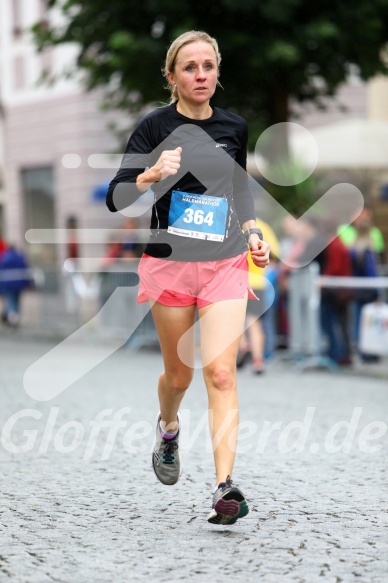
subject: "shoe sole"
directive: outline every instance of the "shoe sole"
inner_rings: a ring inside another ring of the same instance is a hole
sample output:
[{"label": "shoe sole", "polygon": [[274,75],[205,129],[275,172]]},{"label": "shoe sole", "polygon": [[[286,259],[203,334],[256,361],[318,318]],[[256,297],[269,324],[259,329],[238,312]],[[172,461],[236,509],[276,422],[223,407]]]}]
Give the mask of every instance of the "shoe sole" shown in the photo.
[{"label": "shoe sole", "polygon": [[230,492],[218,500],[212,512],[208,518],[208,522],[214,524],[230,525],[235,523],[238,519],[246,516],[249,512],[248,504],[243,495],[237,492]]}]

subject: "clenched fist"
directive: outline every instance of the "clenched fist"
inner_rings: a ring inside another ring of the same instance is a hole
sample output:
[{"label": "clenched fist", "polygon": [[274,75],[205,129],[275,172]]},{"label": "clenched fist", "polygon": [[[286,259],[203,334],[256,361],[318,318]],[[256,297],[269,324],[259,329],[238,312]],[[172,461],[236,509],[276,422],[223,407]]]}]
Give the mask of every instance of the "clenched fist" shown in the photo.
[{"label": "clenched fist", "polygon": [[145,172],[139,175],[136,180],[137,189],[144,192],[146,190],[156,182],[163,180],[169,176],[177,174],[180,167],[182,149],[179,145],[175,150],[166,150],[162,152],[158,160],[154,166]]},{"label": "clenched fist", "polygon": [[261,241],[256,235],[252,235],[249,240],[249,244],[251,256],[253,262],[255,266],[262,268],[266,267],[269,263],[270,250],[269,245],[265,241]]},{"label": "clenched fist", "polygon": [[163,180],[169,176],[174,175],[177,173],[180,167],[182,147],[178,147],[174,150],[167,150],[163,151],[158,160],[152,169],[160,172],[160,179],[158,180]]}]

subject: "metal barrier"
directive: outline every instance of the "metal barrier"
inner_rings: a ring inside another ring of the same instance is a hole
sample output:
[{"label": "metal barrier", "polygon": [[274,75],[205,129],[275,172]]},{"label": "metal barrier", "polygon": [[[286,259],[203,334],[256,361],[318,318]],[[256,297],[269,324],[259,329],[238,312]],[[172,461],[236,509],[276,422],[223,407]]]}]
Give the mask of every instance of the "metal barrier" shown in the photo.
[{"label": "metal barrier", "polygon": [[[39,270],[35,275],[37,290],[34,294],[32,305],[34,320],[33,325],[37,328],[69,334],[83,324],[99,313],[98,324],[92,333],[105,337],[128,338],[128,345],[132,347],[158,346],[158,338],[148,303],[144,304],[137,304],[137,271],[138,261],[132,261],[131,264],[117,262],[103,269],[100,273],[85,274],[76,270],[72,272],[46,271]],[[373,288],[388,291],[388,277],[364,278],[319,276],[319,265],[315,262],[305,267],[291,271],[289,277],[289,302],[288,306],[289,326],[289,352],[292,359],[301,362],[303,366],[318,364],[333,369],[335,364],[322,356],[322,346],[320,319],[320,291],[321,287],[344,288]],[[113,293],[118,288],[121,293]]]},{"label": "metal barrier", "polygon": [[64,335],[68,335],[98,315],[97,324],[89,333],[105,338],[117,338],[128,339],[128,346],[136,348],[146,346],[158,346],[158,337],[148,303],[137,304],[137,289],[138,278],[137,273],[138,261],[134,259],[130,262],[116,262],[108,266],[104,266],[100,272],[92,273],[84,273],[78,270],[74,261],[74,270],[38,269],[34,271],[35,291],[29,294],[27,310],[29,312],[24,319],[30,328]]},{"label": "metal barrier", "polygon": [[319,276],[319,277],[314,284],[321,287],[361,289],[377,289],[384,290],[388,289],[388,277],[380,276],[382,277],[359,277],[351,276],[347,277],[341,276]]},{"label": "metal barrier", "polygon": [[314,262],[308,266],[290,271],[289,280],[289,309],[288,313],[289,319],[289,350],[292,358],[297,361],[301,361],[303,366],[318,365],[324,366],[332,370],[338,368],[331,360],[322,356],[321,345],[320,306],[321,288],[332,288],[371,289],[388,290],[388,277],[360,277],[320,276],[318,263]]},{"label": "metal barrier", "polygon": [[137,304],[137,277],[135,273],[121,273],[113,272],[104,272],[104,280],[101,285],[100,299],[101,305],[99,324],[99,333],[107,336],[124,337],[128,338],[127,345],[133,348],[159,346],[158,337],[148,302]]},{"label": "metal barrier", "polygon": [[70,306],[67,302],[68,288],[74,296],[73,286],[58,269],[51,265],[31,268],[31,272],[34,286],[22,293],[21,304],[21,322],[20,327],[34,332],[61,336],[70,334],[82,323],[80,298],[76,297]]},{"label": "metal barrier", "polygon": [[297,359],[313,356],[318,356],[320,353],[320,324],[319,320],[320,290],[315,284],[316,279],[319,274],[319,267],[317,263],[313,262],[307,266],[290,272],[289,281],[289,301],[288,305],[289,325],[289,349],[293,357]]}]

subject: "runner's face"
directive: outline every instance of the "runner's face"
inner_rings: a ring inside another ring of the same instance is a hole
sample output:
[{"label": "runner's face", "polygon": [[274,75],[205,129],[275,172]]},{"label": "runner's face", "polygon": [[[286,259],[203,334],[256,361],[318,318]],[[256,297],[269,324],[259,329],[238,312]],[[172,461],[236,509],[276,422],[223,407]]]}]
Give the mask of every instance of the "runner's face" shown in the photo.
[{"label": "runner's face", "polygon": [[209,101],[216,89],[217,77],[218,70],[215,51],[209,43],[202,41],[196,41],[183,46],[179,51],[176,60],[174,73],[168,73],[168,77],[171,84],[176,84],[180,101],[185,101],[191,104],[202,104]]}]

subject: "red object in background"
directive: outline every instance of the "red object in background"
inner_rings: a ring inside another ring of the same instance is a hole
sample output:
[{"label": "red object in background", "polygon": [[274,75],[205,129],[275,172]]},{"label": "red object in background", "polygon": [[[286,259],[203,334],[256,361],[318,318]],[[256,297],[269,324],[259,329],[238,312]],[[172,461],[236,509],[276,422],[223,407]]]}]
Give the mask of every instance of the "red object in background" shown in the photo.
[{"label": "red object in background", "polygon": [[325,263],[322,271],[322,275],[333,276],[349,276],[352,274],[351,267],[351,260],[349,251],[338,237],[336,237],[330,242],[325,251]]},{"label": "red object in background", "polygon": [[120,255],[122,248],[122,243],[120,242],[113,242],[109,244],[108,243],[108,247],[107,251],[104,256],[101,263],[101,267],[105,267],[110,265],[114,263],[117,258],[121,256]]},{"label": "red object in background", "polygon": [[7,248],[7,246],[3,239],[1,237],[0,240],[0,256],[2,255]]},{"label": "red object in background", "polygon": [[67,250],[67,257],[72,259],[76,259],[79,257],[78,244],[78,243],[75,238],[74,240],[70,240],[68,243]]},{"label": "red object in background", "polygon": [[78,259],[79,255],[79,249],[78,238],[77,233],[78,221],[76,216],[70,215],[66,221],[66,227],[68,230],[67,253],[67,258],[72,259]]}]

